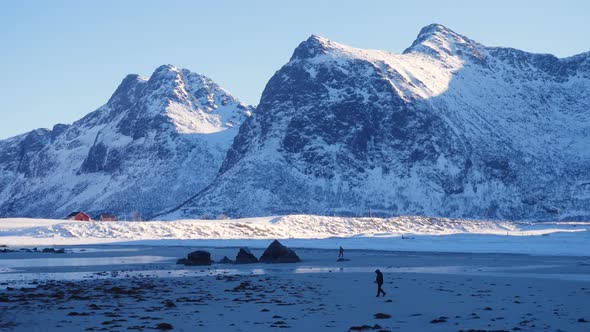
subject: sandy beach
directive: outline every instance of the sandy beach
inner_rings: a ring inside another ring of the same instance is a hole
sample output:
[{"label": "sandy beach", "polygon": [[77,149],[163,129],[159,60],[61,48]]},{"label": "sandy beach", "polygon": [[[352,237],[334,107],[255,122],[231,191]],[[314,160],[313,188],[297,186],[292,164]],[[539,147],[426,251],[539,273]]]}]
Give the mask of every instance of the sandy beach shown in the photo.
[{"label": "sandy beach", "polygon": [[[590,331],[590,310],[587,306],[590,290],[590,258],[575,256],[539,256],[508,254],[488,254],[346,250],[345,257],[350,261],[336,262],[337,250],[295,249],[303,262],[295,264],[214,265],[203,267],[186,267],[174,263],[196,247],[95,246],[65,247],[66,254],[16,252],[0,254],[0,329],[7,331],[147,331],[155,329],[181,331],[263,331],[287,328],[296,331],[540,331]],[[210,251],[214,260],[235,256],[238,248],[199,248]],[[374,271],[377,267],[384,272],[386,296],[377,298]],[[253,248],[253,253],[258,256],[263,252]]]}]

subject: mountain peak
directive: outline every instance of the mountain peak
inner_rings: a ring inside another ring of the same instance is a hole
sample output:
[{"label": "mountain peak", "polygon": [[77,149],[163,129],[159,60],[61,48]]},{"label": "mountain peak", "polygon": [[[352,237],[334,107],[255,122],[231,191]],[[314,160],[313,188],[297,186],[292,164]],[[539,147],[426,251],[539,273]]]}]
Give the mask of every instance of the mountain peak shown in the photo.
[{"label": "mountain peak", "polygon": [[413,44],[403,52],[404,54],[411,53],[422,53],[434,56],[440,59],[449,56],[460,56],[465,55],[479,60],[483,60],[484,56],[481,51],[482,45],[464,36],[457,33],[441,24],[433,23],[422,28]]},{"label": "mountain peak", "polygon": [[107,103],[118,109],[128,109],[134,101],[139,87],[143,88],[143,84],[147,82],[151,89],[155,90],[160,88],[163,86],[173,90],[179,83],[181,76],[181,70],[174,66],[169,64],[158,66],[149,78],[145,78],[137,74],[128,74],[121,82]]},{"label": "mountain peak", "polygon": [[435,23],[426,26],[421,29],[417,37],[417,39],[426,39],[434,35],[445,36],[449,37],[450,36],[459,36],[459,35],[450,29],[445,26],[441,24]]},{"label": "mountain peak", "polygon": [[169,64],[165,64],[160,66],[155,69],[154,74],[159,74],[173,72],[179,72],[179,69],[173,65]]},{"label": "mountain peak", "polygon": [[328,39],[317,35],[312,35],[308,39],[300,43],[292,55],[291,60],[300,59],[312,58],[319,55],[327,53],[328,49],[332,47],[335,43]]},{"label": "mountain peak", "polygon": [[160,66],[155,69],[150,78],[150,82],[155,80],[159,81],[162,80],[167,81],[165,80],[171,79],[175,80],[179,78],[182,74],[180,69],[170,64],[166,64]]},{"label": "mountain peak", "polygon": [[307,40],[307,42],[311,42],[325,45],[329,44],[331,41],[328,39],[318,35],[312,34]]},{"label": "mountain peak", "polygon": [[109,104],[122,109],[129,107],[132,102],[133,102],[135,93],[138,85],[146,81],[146,79],[136,74],[129,74],[124,78],[115,91],[107,103]]},{"label": "mountain peak", "polygon": [[[157,67],[148,80],[145,93],[150,93],[156,96],[166,96],[169,100],[179,101],[187,99],[187,93],[185,90],[184,78],[181,69],[169,64],[165,65]],[[158,97],[159,102],[164,102],[164,99]]]},{"label": "mountain peak", "polygon": [[[217,132],[238,126],[251,112],[250,107],[242,103],[212,80],[206,76],[168,64],[157,67],[136,99],[137,103],[127,108],[137,111],[129,118],[136,123],[138,118],[142,118],[149,122],[156,118],[163,119],[174,126],[176,131],[182,133],[199,133],[203,134]],[[140,132],[135,136],[144,134]]]}]

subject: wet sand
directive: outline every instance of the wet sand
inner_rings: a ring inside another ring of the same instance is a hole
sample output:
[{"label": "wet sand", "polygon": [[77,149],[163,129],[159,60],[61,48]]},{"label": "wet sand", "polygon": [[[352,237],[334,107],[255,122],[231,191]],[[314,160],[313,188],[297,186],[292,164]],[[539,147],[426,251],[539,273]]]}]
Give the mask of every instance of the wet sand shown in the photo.
[{"label": "wet sand", "polygon": [[[381,331],[590,331],[590,259],[586,257],[410,252],[346,251],[347,262],[336,262],[337,250],[295,249],[304,262],[296,264],[213,265],[209,267],[186,267],[176,265],[174,260],[197,248],[179,247],[133,247],[94,246],[73,248],[73,254],[13,253],[0,254],[0,315],[0,331],[147,331],[172,327],[174,331],[240,331],[289,329],[295,331]],[[375,297],[374,271],[377,267],[384,272],[386,297]],[[226,255],[233,259],[237,248],[215,248],[210,250],[215,261]],[[252,250],[258,257],[262,250]]]}]

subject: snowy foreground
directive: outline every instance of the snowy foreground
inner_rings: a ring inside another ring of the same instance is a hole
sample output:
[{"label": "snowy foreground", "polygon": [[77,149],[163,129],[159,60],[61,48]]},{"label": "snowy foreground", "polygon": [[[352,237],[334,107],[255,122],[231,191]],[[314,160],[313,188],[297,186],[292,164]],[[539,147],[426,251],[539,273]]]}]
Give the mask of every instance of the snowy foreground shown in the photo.
[{"label": "snowy foreground", "polygon": [[348,249],[366,249],[412,251],[521,253],[551,255],[590,255],[590,222],[552,222],[534,223],[530,222],[484,221],[421,217],[365,218],[328,217],[308,215],[291,215],[287,216],[226,220],[194,220],[127,222],[87,222],[39,219],[0,219],[0,245],[23,246],[100,244],[208,246],[212,247],[249,246],[253,248],[265,248],[269,239],[283,239],[286,244],[293,247],[331,249],[341,245]]}]

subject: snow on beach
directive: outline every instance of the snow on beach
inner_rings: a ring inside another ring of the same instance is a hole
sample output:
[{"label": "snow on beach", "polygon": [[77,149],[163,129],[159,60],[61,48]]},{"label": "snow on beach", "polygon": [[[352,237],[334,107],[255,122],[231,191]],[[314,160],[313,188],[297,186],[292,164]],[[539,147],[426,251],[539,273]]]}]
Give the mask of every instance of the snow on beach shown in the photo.
[{"label": "snow on beach", "polygon": [[340,244],[352,249],[464,252],[490,252],[571,255],[588,255],[590,247],[590,222],[547,222],[543,223],[469,220],[407,216],[384,219],[376,218],[335,217],[304,215],[291,215],[279,217],[268,217],[226,220],[197,220],[122,222],[88,222],[36,219],[0,219],[0,244],[28,246],[41,245],[70,245],[108,243],[119,244],[182,245],[233,246],[248,245],[255,248],[265,247],[270,239],[284,239],[290,246],[312,248],[333,248]]}]

